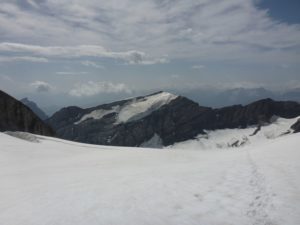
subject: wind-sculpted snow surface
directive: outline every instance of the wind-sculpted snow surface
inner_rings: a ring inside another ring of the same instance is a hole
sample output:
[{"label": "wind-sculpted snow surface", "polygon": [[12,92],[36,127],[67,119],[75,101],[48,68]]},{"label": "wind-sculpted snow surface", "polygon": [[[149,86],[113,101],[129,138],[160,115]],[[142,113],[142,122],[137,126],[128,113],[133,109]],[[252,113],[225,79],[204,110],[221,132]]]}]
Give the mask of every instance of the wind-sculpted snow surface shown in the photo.
[{"label": "wind-sculpted snow surface", "polygon": [[300,134],[285,135],[269,142],[262,142],[254,146],[237,149],[202,151],[198,149],[168,150],[96,146],[71,142],[53,138],[38,136],[38,144],[0,133],[0,224],[15,225],[42,225],[130,225],[134,224],[177,225],[225,225],[292,225],[299,224],[300,218],[299,198],[300,194],[300,181],[299,177],[300,165]]}]

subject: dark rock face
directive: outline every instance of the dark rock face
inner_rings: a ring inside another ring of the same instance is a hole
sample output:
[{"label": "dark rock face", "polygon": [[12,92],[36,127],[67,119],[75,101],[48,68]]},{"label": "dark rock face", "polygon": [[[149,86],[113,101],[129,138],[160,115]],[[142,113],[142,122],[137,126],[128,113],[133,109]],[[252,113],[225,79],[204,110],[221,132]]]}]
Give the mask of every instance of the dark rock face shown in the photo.
[{"label": "dark rock face", "polygon": [[125,146],[138,146],[151,138],[156,134],[162,139],[164,146],[169,145],[175,142],[186,140],[194,137],[198,134],[203,133],[203,128],[197,124],[205,123],[205,120],[209,114],[210,108],[200,107],[195,103],[183,97],[178,97],[168,104],[139,121],[129,123],[121,124],[112,139],[110,144],[115,145],[119,145],[123,142]]},{"label": "dark rock face", "polygon": [[0,90],[0,131],[21,131],[28,132],[41,135],[52,136],[54,135],[54,131],[33,113],[29,108],[19,101]]},{"label": "dark rock face", "polygon": [[31,101],[27,98],[24,98],[20,100],[23,104],[30,108],[41,120],[46,120],[48,117],[37,105],[35,102]]},{"label": "dark rock face", "polygon": [[238,105],[216,109],[200,106],[196,103],[184,97],[179,96],[148,115],[138,120],[121,123],[116,123],[118,112],[113,112],[106,115],[100,119],[88,119],[80,123],[75,123],[81,119],[83,115],[90,113],[95,110],[102,109],[109,110],[116,106],[123,106],[129,103],[130,100],[125,100],[88,109],[83,109],[76,107],[71,107],[65,108],[54,114],[47,122],[55,129],[58,136],[62,138],[86,143],[121,146],[138,146],[151,139],[154,135],[158,135],[162,140],[164,146],[170,145],[174,143],[191,139],[201,133],[205,133],[205,130],[211,130],[229,128],[244,128],[250,125],[258,125],[271,122],[272,116],[278,116],[286,118],[293,118],[300,115],[300,104],[293,102],[277,102],[270,99],[266,99],[255,102],[245,106]]},{"label": "dark rock face", "polygon": [[300,104],[295,102],[287,101],[274,101],[271,99],[263,99],[250,104],[245,106],[238,105],[234,106],[227,107],[215,110],[217,118],[212,129],[235,128],[239,127],[244,128],[250,125],[254,125],[264,123],[269,123],[273,116],[277,116],[285,118],[292,118],[297,117],[300,113]]},{"label": "dark rock face", "polygon": [[291,129],[295,130],[294,131],[294,133],[299,133],[300,131],[300,119],[298,119],[298,121],[290,127],[292,128]]}]

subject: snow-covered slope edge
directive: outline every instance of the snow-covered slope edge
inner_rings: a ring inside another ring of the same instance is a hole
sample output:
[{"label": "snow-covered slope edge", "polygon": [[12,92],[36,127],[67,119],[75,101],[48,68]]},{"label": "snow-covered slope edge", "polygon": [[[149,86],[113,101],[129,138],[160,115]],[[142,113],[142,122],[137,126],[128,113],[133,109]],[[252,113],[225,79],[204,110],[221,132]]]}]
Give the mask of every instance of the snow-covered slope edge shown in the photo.
[{"label": "snow-covered slope edge", "polygon": [[182,142],[175,143],[174,145],[168,146],[165,148],[174,149],[196,149],[200,150],[215,149],[217,148],[222,149],[226,149],[230,148],[241,147],[249,145],[258,145],[264,142],[268,141],[272,141],[276,138],[293,133],[291,126],[297,122],[300,118],[300,116],[292,119],[276,118],[272,123],[263,125],[259,128],[256,126],[249,127],[244,129],[221,129],[213,131],[206,131],[206,134],[200,134],[194,139]]},{"label": "snow-covered slope edge", "polygon": [[39,144],[19,139],[0,133],[0,224],[22,225],[26,224],[37,225],[83,225],[152,224],[163,225],[186,224],[192,225],[205,224],[224,225],[224,221],[228,224],[250,225],[257,224],[275,224],[296,225],[300,220],[300,210],[298,206],[300,193],[300,180],[298,174],[300,170],[300,134],[293,134],[280,137],[269,142],[260,143],[260,145],[242,148],[238,151],[232,150],[224,151],[174,150],[170,151],[150,149],[113,147],[95,146],[39,136]]}]

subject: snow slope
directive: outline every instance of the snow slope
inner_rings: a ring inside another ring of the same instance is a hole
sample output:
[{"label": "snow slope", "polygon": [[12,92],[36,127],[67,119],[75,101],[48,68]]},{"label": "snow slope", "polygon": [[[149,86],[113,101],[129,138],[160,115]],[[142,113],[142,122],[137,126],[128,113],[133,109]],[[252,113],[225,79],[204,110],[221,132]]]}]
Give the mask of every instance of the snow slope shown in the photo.
[{"label": "snow slope", "polygon": [[261,225],[295,225],[300,223],[300,180],[299,176],[300,166],[300,134],[286,135],[268,142],[262,142],[257,145],[223,151],[218,150],[202,151],[198,149],[168,150],[96,146],[71,142],[58,139],[38,136],[39,142],[30,142],[0,133],[0,224],[11,225],[122,225]]},{"label": "snow slope", "polygon": [[277,138],[287,133],[291,133],[293,132],[290,128],[300,117],[297,117],[292,119],[278,118],[274,119],[273,123],[262,126],[260,130],[256,131],[258,126],[255,126],[243,129],[223,129],[212,131],[206,131],[206,134],[201,134],[196,137],[196,139],[177,143],[171,146],[165,148],[178,149],[211,149],[220,148],[224,149],[234,147],[238,147],[250,145],[258,145],[264,142],[269,141],[273,141],[273,139]]},{"label": "snow slope", "polygon": [[171,94],[167,92],[161,92],[141,98],[132,98],[129,102],[122,106],[115,106],[108,110],[101,109],[92,111],[91,113],[82,116],[80,120],[73,124],[78,124],[88,119],[100,119],[104,116],[111,113],[117,113],[117,119],[116,124],[130,122],[128,121],[133,121],[141,119],[151,114],[152,112],[157,110],[163,106],[169,103],[173,100],[179,96]]}]

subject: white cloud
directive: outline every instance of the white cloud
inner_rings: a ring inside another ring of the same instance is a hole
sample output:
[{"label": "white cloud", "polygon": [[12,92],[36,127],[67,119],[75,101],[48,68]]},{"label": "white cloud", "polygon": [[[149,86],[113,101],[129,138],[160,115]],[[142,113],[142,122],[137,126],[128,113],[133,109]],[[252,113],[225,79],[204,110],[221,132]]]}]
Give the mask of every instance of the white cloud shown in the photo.
[{"label": "white cloud", "polygon": [[283,91],[281,90],[288,91],[295,89],[299,89],[300,91],[300,81],[298,80],[292,80],[288,81],[285,83],[280,84],[277,88],[277,90]]},{"label": "white cloud", "polygon": [[164,64],[169,62],[169,60],[165,57],[150,59],[143,59],[143,56],[142,58],[138,57],[133,57],[129,62],[129,64],[134,64],[147,65],[160,64]]},{"label": "white cloud", "polygon": [[45,58],[41,57],[24,56],[9,57],[1,56],[0,57],[0,62],[14,62],[18,61],[31,62],[44,63],[49,62],[49,60]]},{"label": "white cloud", "polygon": [[6,75],[1,75],[0,73],[0,78],[5,81],[14,82],[14,80],[10,77]]},{"label": "white cloud", "polygon": [[172,74],[171,77],[172,79],[176,79],[180,78],[180,75],[176,74]]},{"label": "white cloud", "polygon": [[118,93],[126,93],[128,94],[132,92],[132,90],[124,84],[122,83],[102,82],[96,82],[90,81],[86,83],[84,83],[76,84],[74,88],[69,91],[69,95],[77,97],[87,97],[92,96],[103,93],[115,94]]},{"label": "white cloud", "polygon": [[92,61],[85,60],[87,61],[82,61],[81,64],[88,67],[100,68],[102,69],[105,67],[103,66],[98,64]]},{"label": "white cloud", "polygon": [[38,2],[37,4],[34,0],[26,0],[28,4],[29,4],[33,7],[37,9],[39,8]]},{"label": "white cloud", "polygon": [[191,67],[193,68],[191,69],[200,70],[204,68],[206,67],[203,65],[195,65]]},{"label": "white cloud", "polygon": [[55,73],[58,75],[83,75],[88,73],[84,71],[83,71],[59,71]]},{"label": "white cloud", "polygon": [[223,81],[223,82],[219,81],[209,82],[198,82],[184,81],[186,82],[181,82],[171,83],[171,82],[163,86],[162,85],[162,89],[167,89],[167,90],[171,89],[183,91],[199,91],[197,90],[206,91],[222,91],[226,90],[242,88],[249,89],[261,88],[262,87],[269,88],[273,88],[273,84],[263,84],[259,82],[239,81],[233,81],[227,82]]},{"label": "white cloud", "polygon": [[290,65],[286,64],[282,64],[279,66],[283,69],[289,69],[290,67]]},{"label": "white cloud", "polygon": [[[27,1],[32,7],[28,10],[20,1],[2,0],[0,6],[1,41],[10,40],[27,43],[38,43],[42,46],[54,46],[50,47],[34,48],[40,54],[50,56],[62,54],[64,58],[77,55],[96,55],[100,57],[116,58],[125,60],[129,63],[148,64],[160,62],[159,58],[167,53],[171,59],[185,58],[209,59],[213,60],[226,59],[252,60],[277,62],[283,59],[287,62],[297,62],[299,58],[300,38],[300,26],[281,23],[270,18],[268,12],[257,8],[255,4],[256,0],[183,0],[163,1],[151,0],[147,1],[133,0],[126,0],[122,1],[116,0],[106,1],[88,0],[84,1],[78,0],[73,0],[71,5],[69,0],[53,1]],[[144,53],[148,54],[153,59],[146,59]],[[134,48],[133,52],[127,51]]]},{"label": "white cloud", "polygon": [[[269,17],[268,12],[256,8],[255,4],[256,0],[186,0],[160,1],[120,0],[102,1],[92,0],[38,1],[28,0],[27,2],[32,6],[30,10],[22,5],[10,0],[3,0],[0,4],[1,11],[0,18],[2,40],[27,40],[26,42],[39,43],[43,46],[81,46],[87,43],[91,43],[91,47],[59,48],[35,49],[39,54],[52,55],[54,50],[56,56],[60,54],[70,56],[95,54],[102,57],[118,58],[125,59],[129,63],[150,64],[157,61],[144,59],[142,53],[146,52],[154,58],[158,58],[162,55],[168,54],[173,58],[191,58],[222,59],[227,58],[277,61],[283,58],[287,61],[296,61],[300,56],[294,49],[300,47],[300,25],[290,25],[273,20]],[[135,52],[129,52],[128,49],[140,49]],[[106,50],[111,48],[115,51]]]},{"label": "white cloud", "polygon": [[34,88],[35,91],[40,92],[48,92],[52,90],[53,88],[49,83],[42,81],[35,81],[31,83],[30,86]]},{"label": "white cloud", "polygon": [[[90,45],[68,46],[45,46],[31,45],[18,43],[14,43],[2,42],[0,45],[0,52],[9,53],[24,53],[31,54],[39,56],[48,57],[69,58],[92,57],[98,57],[118,59],[124,60],[131,64],[149,64],[162,63],[166,62],[166,58],[153,59],[149,57],[143,52],[133,50],[122,52],[118,52],[110,51],[101,46],[97,45]],[[26,57],[29,59],[38,59],[35,57]]]}]

